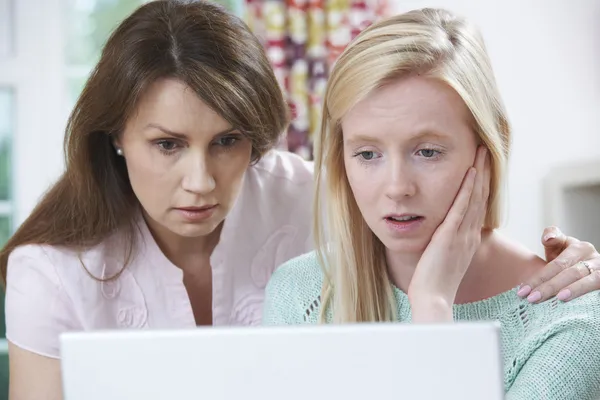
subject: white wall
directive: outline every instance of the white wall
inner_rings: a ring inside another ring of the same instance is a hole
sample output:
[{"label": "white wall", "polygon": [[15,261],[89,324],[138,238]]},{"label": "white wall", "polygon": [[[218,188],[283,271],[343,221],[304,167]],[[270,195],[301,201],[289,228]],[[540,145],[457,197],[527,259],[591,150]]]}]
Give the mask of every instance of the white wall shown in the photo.
[{"label": "white wall", "polygon": [[[490,54],[497,78],[514,130],[514,137],[508,185],[508,216],[504,231],[534,251],[543,252],[540,242],[543,228],[550,221],[544,218],[543,182],[551,170],[572,162],[600,161],[600,0],[498,0],[494,1],[468,0],[395,0],[394,12],[402,12],[421,7],[443,7],[467,17],[480,27]],[[596,208],[600,214],[600,197]],[[593,244],[600,248],[600,243]]]}]

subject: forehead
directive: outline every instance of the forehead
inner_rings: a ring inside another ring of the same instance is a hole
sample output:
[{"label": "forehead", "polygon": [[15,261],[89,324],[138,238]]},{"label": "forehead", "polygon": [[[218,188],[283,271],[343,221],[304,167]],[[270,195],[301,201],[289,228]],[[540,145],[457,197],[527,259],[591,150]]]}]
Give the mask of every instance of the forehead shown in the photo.
[{"label": "forehead", "polygon": [[151,84],[141,97],[131,122],[145,124],[149,122],[164,125],[175,131],[197,131],[206,128],[211,131],[224,129],[229,126],[228,122],[206,104],[190,87],[175,79],[160,79]]},{"label": "forehead", "polygon": [[464,134],[471,135],[472,118],[471,114],[461,98],[453,89],[444,83],[435,79],[416,76],[411,76],[394,81],[374,91],[354,106],[342,119],[342,126],[345,138],[349,139],[355,135],[383,136],[393,134],[396,138],[399,134],[412,136],[427,132],[455,136]]}]

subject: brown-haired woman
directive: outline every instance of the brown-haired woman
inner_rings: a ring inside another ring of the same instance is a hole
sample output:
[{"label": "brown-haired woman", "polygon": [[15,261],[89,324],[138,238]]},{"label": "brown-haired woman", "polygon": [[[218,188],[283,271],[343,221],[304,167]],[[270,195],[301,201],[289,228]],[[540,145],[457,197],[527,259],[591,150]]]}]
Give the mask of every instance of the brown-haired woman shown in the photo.
[{"label": "brown-haired woman", "polygon": [[[6,289],[7,337],[9,341],[11,397],[22,399],[61,398],[59,336],[64,331],[115,328],[185,328],[200,325],[251,325],[260,323],[265,286],[276,266],[313,248],[311,237],[312,166],[295,155],[273,150],[288,122],[288,110],[265,53],[256,38],[240,20],[210,2],[153,1],[137,10],[114,31],[70,118],[65,143],[66,171],[2,250],[0,265]],[[549,244],[571,256],[570,265],[589,257],[590,251],[563,236]]]}]

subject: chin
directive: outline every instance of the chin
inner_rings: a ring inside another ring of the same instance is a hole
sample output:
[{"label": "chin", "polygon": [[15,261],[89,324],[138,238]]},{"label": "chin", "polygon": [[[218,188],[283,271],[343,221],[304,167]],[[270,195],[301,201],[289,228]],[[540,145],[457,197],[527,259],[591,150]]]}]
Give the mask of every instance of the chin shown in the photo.
[{"label": "chin", "polygon": [[392,237],[385,235],[377,235],[380,240],[383,244],[387,250],[393,253],[420,253],[424,252],[426,248],[430,241],[430,238],[418,237],[406,238],[402,238]]},{"label": "chin", "polygon": [[207,236],[214,232],[218,225],[213,223],[207,222],[206,223],[192,224],[187,223],[175,225],[171,230],[182,237],[193,238]]}]

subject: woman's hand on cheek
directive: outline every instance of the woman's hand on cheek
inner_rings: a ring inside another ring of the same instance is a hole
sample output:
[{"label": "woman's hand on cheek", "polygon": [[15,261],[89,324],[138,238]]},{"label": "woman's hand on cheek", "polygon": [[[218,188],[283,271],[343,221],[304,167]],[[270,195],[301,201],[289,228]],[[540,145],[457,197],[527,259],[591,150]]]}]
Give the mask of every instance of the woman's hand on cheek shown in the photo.
[{"label": "woman's hand on cheek", "polygon": [[452,321],[452,306],[459,286],[481,241],[481,233],[484,223],[486,214],[490,180],[490,167],[487,158],[487,149],[479,147],[475,162],[475,168],[470,168],[466,174],[460,189],[444,221],[436,230],[429,244],[421,257],[411,281],[408,292],[412,310],[412,318],[414,322],[425,322]]}]

